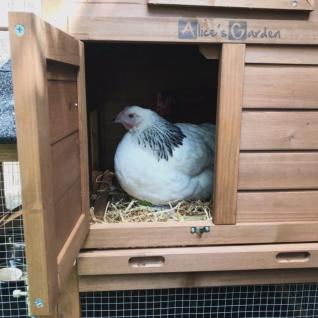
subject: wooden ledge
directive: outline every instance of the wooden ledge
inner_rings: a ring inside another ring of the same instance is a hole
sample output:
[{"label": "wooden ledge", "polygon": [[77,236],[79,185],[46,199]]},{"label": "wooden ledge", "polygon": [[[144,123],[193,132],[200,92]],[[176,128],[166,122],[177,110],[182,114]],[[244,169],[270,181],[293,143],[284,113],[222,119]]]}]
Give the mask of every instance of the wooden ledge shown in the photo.
[{"label": "wooden ledge", "polygon": [[79,286],[80,292],[90,292],[122,290],[160,289],[167,288],[182,288],[205,287],[225,286],[246,285],[272,284],[295,283],[310,283],[318,281],[318,269],[287,269],[283,270],[265,270],[243,271],[206,272],[180,273],[141,274],[135,275],[112,275],[90,276],[79,276]]}]

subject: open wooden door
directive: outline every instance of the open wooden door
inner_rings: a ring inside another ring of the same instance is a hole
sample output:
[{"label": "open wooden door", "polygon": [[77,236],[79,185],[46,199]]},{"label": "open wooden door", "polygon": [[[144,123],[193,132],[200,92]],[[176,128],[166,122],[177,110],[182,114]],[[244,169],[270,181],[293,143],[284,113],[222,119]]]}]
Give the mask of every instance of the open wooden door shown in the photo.
[{"label": "open wooden door", "polygon": [[21,168],[23,208],[29,288],[29,297],[32,315],[46,316],[53,312],[59,293],[63,288],[72,269],[76,258],[89,229],[88,178],[86,116],[83,47],[79,41],[46,23],[32,13],[11,13],[9,17],[10,39],[11,43],[18,147],[18,155]]}]

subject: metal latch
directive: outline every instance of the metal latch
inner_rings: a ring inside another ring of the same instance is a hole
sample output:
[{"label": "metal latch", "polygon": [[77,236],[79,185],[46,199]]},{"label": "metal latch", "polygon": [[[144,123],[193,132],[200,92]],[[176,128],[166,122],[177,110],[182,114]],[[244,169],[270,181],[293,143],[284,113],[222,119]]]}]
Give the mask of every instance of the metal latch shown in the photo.
[{"label": "metal latch", "polygon": [[206,233],[210,232],[210,226],[206,226],[200,227],[193,226],[192,228],[191,226],[191,233],[194,234],[203,235],[201,234]]}]

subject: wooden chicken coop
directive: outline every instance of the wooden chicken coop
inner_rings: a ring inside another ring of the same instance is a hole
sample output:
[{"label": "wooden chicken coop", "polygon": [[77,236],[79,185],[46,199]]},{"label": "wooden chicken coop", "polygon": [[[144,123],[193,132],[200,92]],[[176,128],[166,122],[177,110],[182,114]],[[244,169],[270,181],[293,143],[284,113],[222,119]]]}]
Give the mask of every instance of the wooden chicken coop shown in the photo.
[{"label": "wooden chicken coop", "polygon": [[[76,311],[78,291],[104,291],[108,290],[227,285],[269,282],[296,282],[317,281],[318,267],[318,20],[314,0],[274,0],[254,1],[222,0],[217,1],[197,0],[66,1],[44,2],[42,18],[30,13],[10,13],[9,23],[12,57],[17,129],[18,154],[21,167],[24,220],[31,310],[33,315],[53,315],[60,293],[59,310],[65,310],[71,317],[80,316]],[[156,94],[160,89],[173,89],[180,98],[177,121],[210,122],[216,124],[217,132],[212,220],[204,221],[103,224],[90,224],[89,203],[91,173],[96,163],[104,170],[113,168],[113,155],[124,130],[112,125],[112,119],[125,105],[134,104],[148,106],[154,103]],[[92,117],[98,122],[98,129],[92,133],[89,123]]]}]

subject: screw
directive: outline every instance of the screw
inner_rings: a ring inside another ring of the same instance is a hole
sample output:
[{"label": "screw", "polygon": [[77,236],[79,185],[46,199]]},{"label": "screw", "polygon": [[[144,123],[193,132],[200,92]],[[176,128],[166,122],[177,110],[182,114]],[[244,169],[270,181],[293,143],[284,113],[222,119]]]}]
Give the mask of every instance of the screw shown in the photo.
[{"label": "screw", "polygon": [[34,302],[34,304],[36,307],[37,308],[43,308],[44,307],[44,303],[42,299],[40,298],[36,298]]},{"label": "screw", "polygon": [[293,0],[292,2],[292,6],[295,7],[299,6],[298,5],[298,0]]},{"label": "screw", "polygon": [[17,36],[22,37],[25,33],[25,29],[24,25],[20,24],[17,24],[15,27],[15,32]]}]

